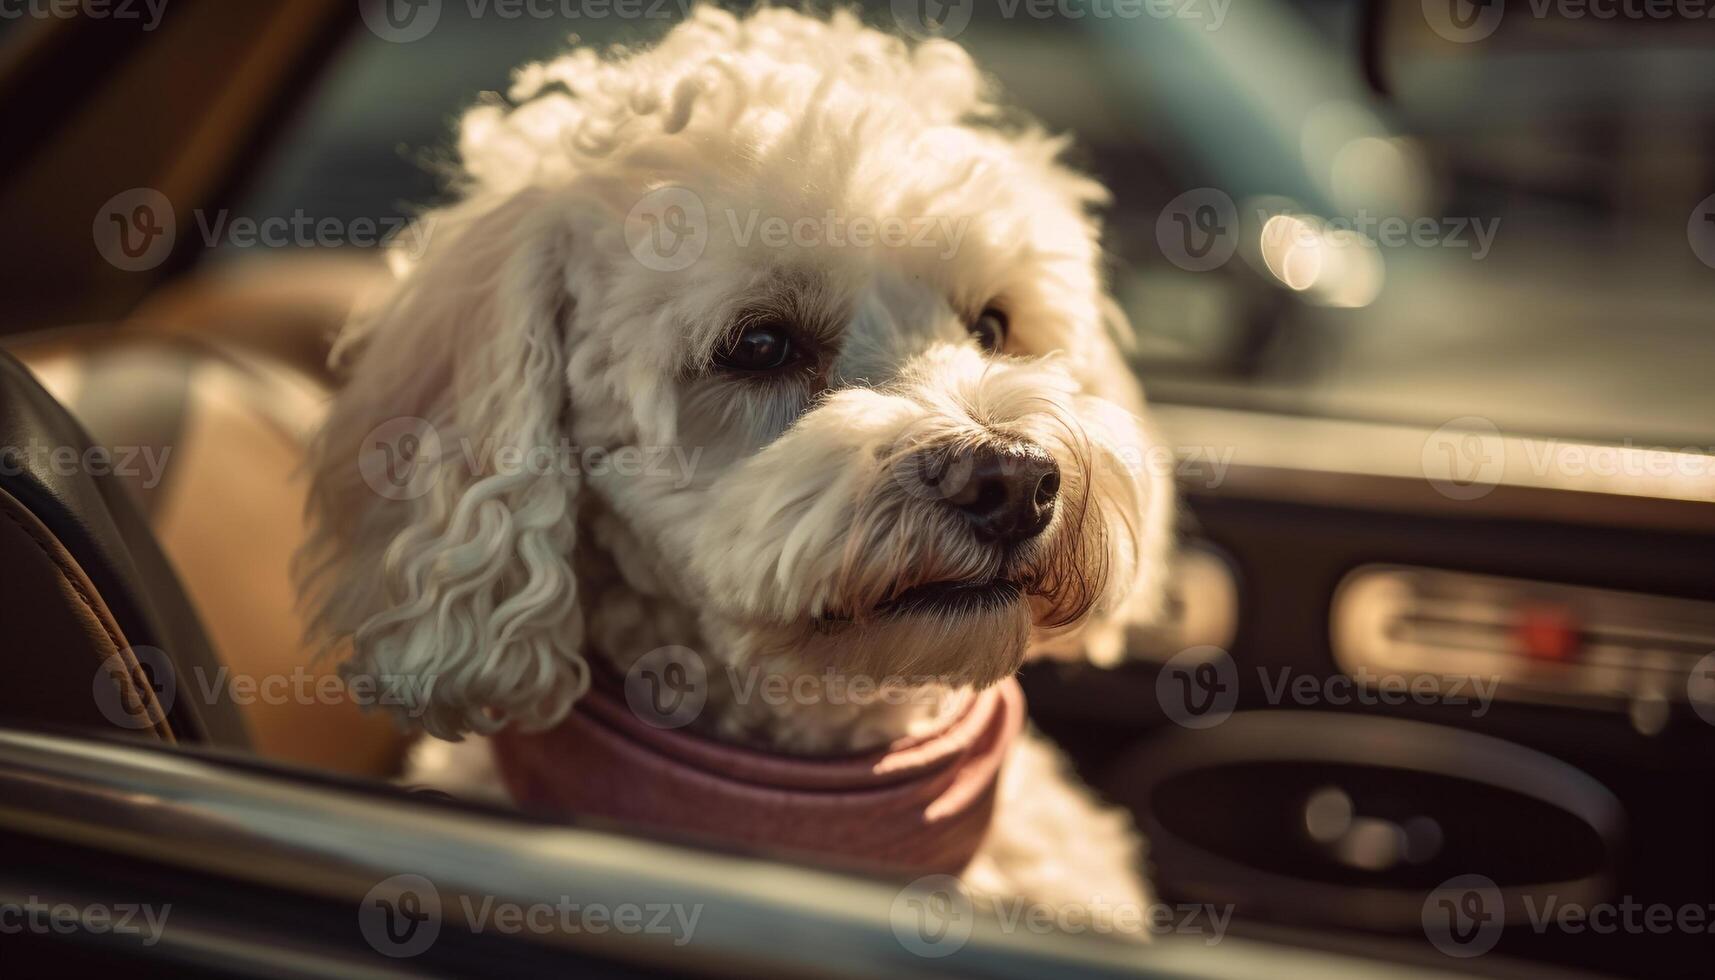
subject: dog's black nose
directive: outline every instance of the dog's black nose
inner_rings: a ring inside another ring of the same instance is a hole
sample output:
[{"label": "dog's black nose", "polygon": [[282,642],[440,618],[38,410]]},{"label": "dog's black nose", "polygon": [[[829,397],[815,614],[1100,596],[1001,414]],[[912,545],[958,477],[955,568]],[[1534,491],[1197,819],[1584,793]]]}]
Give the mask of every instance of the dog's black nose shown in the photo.
[{"label": "dog's black nose", "polygon": [[947,462],[943,484],[944,499],[966,517],[976,534],[983,539],[1008,544],[1022,542],[1044,531],[1052,518],[1060,482],[1059,467],[1044,449],[1027,442],[1002,445],[985,444],[954,451]]}]

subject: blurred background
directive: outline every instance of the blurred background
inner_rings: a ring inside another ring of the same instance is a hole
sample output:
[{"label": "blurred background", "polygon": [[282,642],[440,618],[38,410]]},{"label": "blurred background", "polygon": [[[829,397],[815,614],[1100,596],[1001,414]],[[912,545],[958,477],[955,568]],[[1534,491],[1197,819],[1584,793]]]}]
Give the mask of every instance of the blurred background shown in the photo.
[{"label": "blurred background", "polygon": [[[1228,0],[895,3],[864,8],[872,24],[955,38],[994,76],[1006,99],[1075,140],[1072,159],[1112,189],[1106,236],[1112,289],[1139,331],[1133,359],[1177,457],[1186,504],[1172,624],[1135,640],[1136,661],[1113,674],[1035,666],[1025,676],[1035,722],[1068,747],[1083,775],[1135,814],[1152,840],[1151,863],[1164,899],[1232,904],[1236,934],[1389,962],[1503,975],[1711,976],[1715,954],[1707,929],[1532,927],[1526,911],[1550,905],[1715,908],[1715,258],[1715,3]],[[296,465],[332,385],[326,347],[352,305],[385,280],[384,238],[445,195],[453,121],[483,93],[504,92],[514,67],[580,44],[647,43],[684,14],[676,0],[636,4],[174,0],[131,16],[8,16],[1,21],[0,339],[100,444],[164,449],[162,467],[118,474],[176,573],[215,658],[254,674],[292,672],[304,662],[285,564],[302,531]],[[250,745],[264,758],[369,778],[396,771],[404,738],[352,705],[246,705]],[[1425,896],[1471,876],[1506,924],[1435,925]]]},{"label": "blurred background", "polygon": [[[1607,18],[1577,3],[1542,17],[1530,5],[1447,3],[1448,10],[1501,11],[1492,33],[1464,41],[1416,3],[1193,1],[1171,15],[1098,16],[1095,8],[1008,16],[999,3],[969,3],[956,36],[998,80],[1008,100],[1077,140],[1079,162],[1102,177],[1115,194],[1110,230],[1115,289],[1144,333],[1139,366],[1172,399],[1425,423],[1475,413],[1508,430],[1705,445],[1711,442],[1698,347],[1712,284],[1690,234],[1694,213],[1711,193],[1708,50],[1715,22],[1680,14]],[[514,67],[558,52],[571,34],[594,46],[651,39],[682,13],[676,1],[639,4],[636,18],[597,7],[571,16],[548,3],[512,11],[446,2],[425,36],[401,43],[365,30],[319,38],[267,65],[220,32],[157,43],[176,52],[224,47],[243,73],[208,65],[206,99],[280,98],[280,110],[238,118],[258,131],[225,133],[223,150],[252,156],[226,171],[220,202],[233,216],[391,223],[440,199],[453,119],[482,92],[504,91]],[[115,317],[149,277],[117,277],[129,290],[77,289],[68,272],[90,259],[81,227],[38,234],[6,271],[11,330]],[[1235,257],[1206,275],[1176,266],[1156,241],[1159,218],[1174,199],[1202,187],[1218,190],[1236,204]],[[1274,276],[1259,244],[1267,217],[1300,213],[1345,222],[1378,247],[1331,248],[1315,283]],[[171,152],[173,177],[191,183],[220,164],[183,157],[201,146],[170,138],[210,119],[167,119],[159,102],[124,114],[123,124],[87,134],[80,151]],[[198,233],[157,272],[237,275],[337,250],[312,244],[236,247],[227,236]],[[69,185],[92,165],[72,158],[44,159],[40,142],[21,138],[6,152],[15,172],[47,167]],[[29,58],[40,25],[12,19],[5,27],[16,63]],[[13,107],[20,120],[43,128],[70,123],[44,104]],[[323,59],[286,86],[266,70],[285,71],[292,53]],[[272,31],[313,30],[310,15],[280,12]],[[84,65],[55,60],[58,72],[75,77]],[[123,36],[124,21],[99,25]],[[14,180],[12,198],[33,188]]]}]

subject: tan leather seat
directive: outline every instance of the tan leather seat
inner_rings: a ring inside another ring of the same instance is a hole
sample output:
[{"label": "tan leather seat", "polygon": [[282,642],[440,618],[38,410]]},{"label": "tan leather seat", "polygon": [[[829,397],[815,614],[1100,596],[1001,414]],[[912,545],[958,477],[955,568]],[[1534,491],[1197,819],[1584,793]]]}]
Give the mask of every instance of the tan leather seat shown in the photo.
[{"label": "tan leather seat", "polygon": [[140,505],[206,628],[258,753],[266,757],[357,774],[389,775],[397,768],[405,737],[380,713],[364,713],[324,680],[332,666],[309,662],[289,571],[292,553],[303,536],[304,477],[300,471],[305,447],[329,394],[324,382],[276,353],[176,331],[168,333],[133,326],[68,332],[13,346],[13,351],[100,444],[111,449],[115,474]]}]

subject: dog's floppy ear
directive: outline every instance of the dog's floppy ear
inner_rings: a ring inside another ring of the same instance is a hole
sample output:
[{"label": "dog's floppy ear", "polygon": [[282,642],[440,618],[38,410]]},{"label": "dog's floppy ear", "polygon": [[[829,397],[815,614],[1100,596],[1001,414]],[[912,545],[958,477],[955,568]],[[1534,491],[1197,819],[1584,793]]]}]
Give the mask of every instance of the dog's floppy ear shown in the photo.
[{"label": "dog's floppy ear", "polygon": [[350,641],[347,681],[373,683],[402,714],[441,738],[494,730],[512,721],[534,729],[558,722],[588,687],[588,667],[580,652],[583,625],[572,567],[579,471],[561,459],[569,444],[566,333],[572,314],[571,224],[547,191],[527,190],[496,199],[474,198],[421,218],[413,237],[425,250],[383,304],[352,321],[334,355],[355,355],[355,364],[314,447],[309,511],[315,531],[298,558],[299,581],[312,615],[311,630],[326,651]]}]

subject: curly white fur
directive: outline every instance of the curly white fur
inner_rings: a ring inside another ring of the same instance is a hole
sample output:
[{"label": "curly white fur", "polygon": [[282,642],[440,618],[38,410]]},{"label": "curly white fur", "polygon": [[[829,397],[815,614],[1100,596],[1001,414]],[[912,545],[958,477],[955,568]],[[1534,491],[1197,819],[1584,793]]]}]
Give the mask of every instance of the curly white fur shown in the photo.
[{"label": "curly white fur", "polygon": [[[767,7],[742,17],[704,7],[649,48],[576,51],[520,70],[506,100],[479,104],[460,121],[458,203],[423,216],[427,248],[391,296],[349,326],[337,349],[352,371],[315,449],[311,539],[299,566],[316,633],[330,650],[349,643],[347,672],[425,676],[433,682],[404,712],[442,738],[560,721],[589,685],[591,655],[623,669],[657,645],[685,644],[724,666],[790,674],[823,669],[915,678],[938,695],[899,704],[759,705],[718,684],[703,724],[711,734],[799,752],[850,751],[932,724],[971,686],[1009,675],[1027,652],[1114,661],[1127,623],[1155,615],[1173,504],[1167,478],[1144,465],[1153,455],[1140,392],[1117,348],[1129,329],[1103,288],[1096,220],[1102,188],[1057,162],[1065,142],[1004,114],[964,50],[940,40],[913,44],[864,27],[848,12],[819,18]],[[998,441],[1027,441],[1053,457],[1065,479],[1052,521],[1038,537],[1009,551],[976,540],[959,517],[909,479],[923,453]],[[706,246],[687,268],[639,261],[627,217],[663,187],[682,189],[705,211]],[[940,233],[939,248],[831,239],[824,231],[766,245],[744,230],[761,218],[897,220]],[[371,490],[362,459],[398,418],[420,418],[434,435],[414,464],[423,491],[392,500]],[[763,379],[736,376],[713,363],[739,330],[758,320],[788,325],[808,360],[797,370]],[[887,614],[886,601],[917,584],[1002,578],[1022,584],[1017,603],[955,613]],[[643,447],[691,449],[698,464],[686,475],[585,466],[580,454]],[[1057,763],[1025,766],[1053,784],[1030,810],[1095,824],[1097,811]],[[966,329],[984,308],[1001,308],[1012,324],[1003,353],[983,354]],[[1140,890],[1129,842],[1096,845],[1120,889]],[[1026,838],[997,831],[998,859],[1028,885]]]}]

